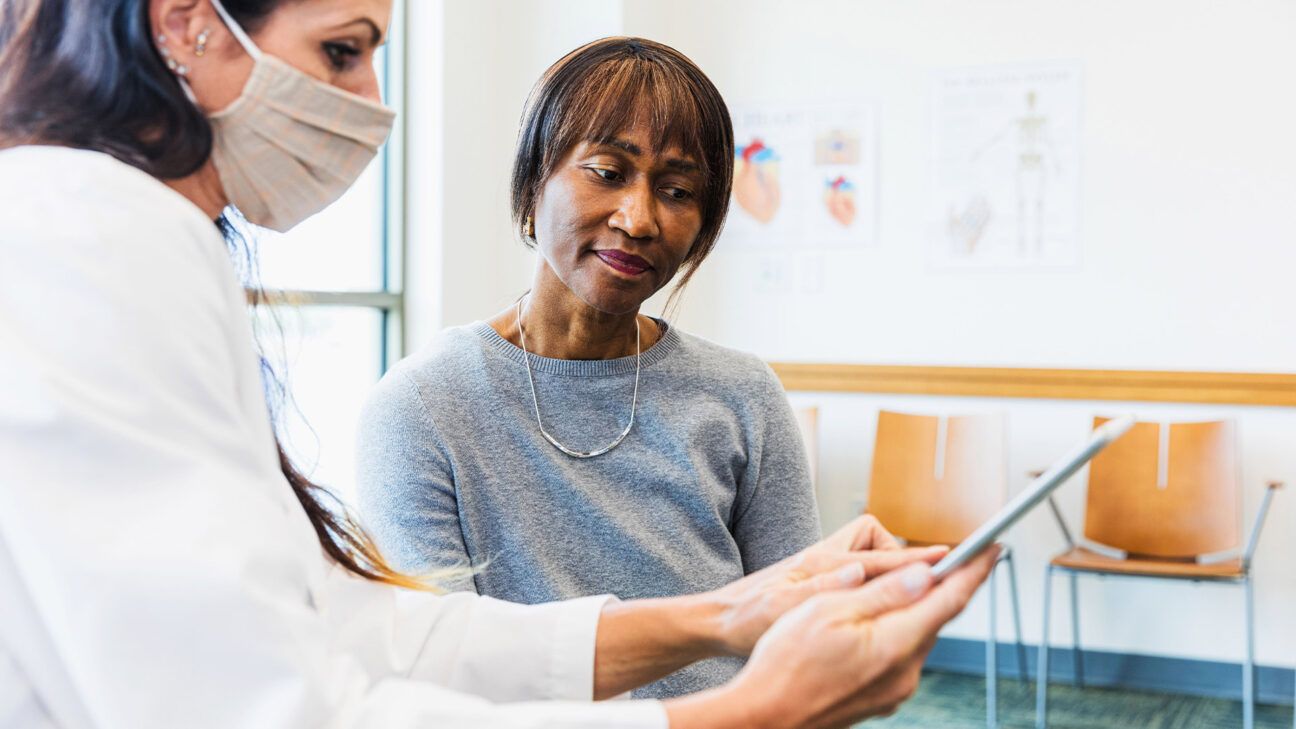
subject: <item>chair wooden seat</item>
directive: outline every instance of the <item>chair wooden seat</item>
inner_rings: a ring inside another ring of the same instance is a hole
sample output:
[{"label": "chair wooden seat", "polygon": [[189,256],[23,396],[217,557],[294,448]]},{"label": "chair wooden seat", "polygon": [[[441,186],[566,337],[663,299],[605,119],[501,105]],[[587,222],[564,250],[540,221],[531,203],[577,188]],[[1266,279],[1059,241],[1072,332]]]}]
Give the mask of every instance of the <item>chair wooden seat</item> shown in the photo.
[{"label": "chair wooden seat", "polygon": [[1149,558],[1129,557],[1120,559],[1107,556],[1078,546],[1053,558],[1051,565],[1077,571],[1122,574],[1157,577],[1193,579],[1241,579],[1246,576],[1241,557],[1208,564],[1200,564],[1194,561],[1184,561]]}]

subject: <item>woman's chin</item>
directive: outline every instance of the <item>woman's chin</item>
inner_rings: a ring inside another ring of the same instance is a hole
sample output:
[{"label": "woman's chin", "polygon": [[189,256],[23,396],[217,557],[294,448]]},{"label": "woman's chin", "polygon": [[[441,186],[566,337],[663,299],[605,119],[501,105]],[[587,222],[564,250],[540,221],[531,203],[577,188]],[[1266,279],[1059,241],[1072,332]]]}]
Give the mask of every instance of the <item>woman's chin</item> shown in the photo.
[{"label": "woman's chin", "polygon": [[587,305],[601,313],[614,316],[621,316],[637,313],[647,297],[624,291],[604,291],[582,293],[578,295]]}]

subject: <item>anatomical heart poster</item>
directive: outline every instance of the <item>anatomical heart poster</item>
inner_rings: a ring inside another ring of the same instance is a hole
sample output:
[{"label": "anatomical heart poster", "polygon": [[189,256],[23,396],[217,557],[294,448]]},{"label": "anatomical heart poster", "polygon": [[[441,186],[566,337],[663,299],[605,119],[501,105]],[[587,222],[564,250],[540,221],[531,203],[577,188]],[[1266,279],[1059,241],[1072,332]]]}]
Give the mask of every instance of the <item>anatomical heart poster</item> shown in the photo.
[{"label": "anatomical heart poster", "polygon": [[733,200],[725,235],[731,245],[777,246],[787,248],[853,247],[874,245],[877,235],[877,162],[876,111],[871,104],[825,106],[805,105],[775,105],[740,107],[734,110],[735,152]]}]

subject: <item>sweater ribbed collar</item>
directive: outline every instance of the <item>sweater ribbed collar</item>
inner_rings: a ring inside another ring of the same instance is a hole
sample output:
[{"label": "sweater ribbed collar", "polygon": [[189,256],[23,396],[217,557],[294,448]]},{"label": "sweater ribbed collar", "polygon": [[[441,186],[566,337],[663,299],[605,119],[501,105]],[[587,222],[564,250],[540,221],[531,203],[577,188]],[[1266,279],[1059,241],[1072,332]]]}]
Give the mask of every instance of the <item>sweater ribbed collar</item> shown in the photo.
[{"label": "sweater ribbed collar", "polygon": [[[631,356],[606,360],[569,360],[549,358],[531,354],[530,361],[533,370],[550,374],[581,377],[620,375],[635,372],[636,356]],[[469,330],[481,338],[486,346],[522,366],[527,365],[523,350],[502,337],[487,322],[479,321],[469,326]],[[652,346],[641,353],[642,367],[647,368],[664,359],[674,351],[681,341],[679,333],[665,321],[653,318],[664,331],[663,336]]]}]

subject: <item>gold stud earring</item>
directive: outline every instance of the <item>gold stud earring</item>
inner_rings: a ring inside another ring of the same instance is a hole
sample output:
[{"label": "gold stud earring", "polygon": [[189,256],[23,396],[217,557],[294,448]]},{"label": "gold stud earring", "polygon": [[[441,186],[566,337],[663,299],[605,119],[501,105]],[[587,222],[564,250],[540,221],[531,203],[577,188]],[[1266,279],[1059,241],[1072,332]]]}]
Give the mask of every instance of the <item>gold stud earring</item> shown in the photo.
[{"label": "gold stud earring", "polygon": [[534,222],[532,217],[528,216],[525,221],[523,230],[525,238],[534,238],[535,233],[534,228]]},{"label": "gold stud earring", "polygon": [[205,55],[207,48],[207,44],[210,37],[211,31],[210,29],[204,29],[197,37],[194,52],[196,57],[202,57]]}]

